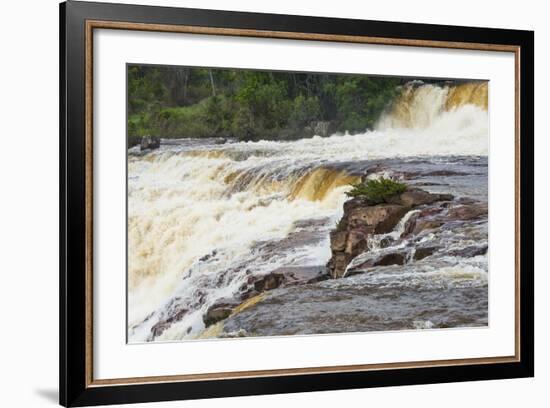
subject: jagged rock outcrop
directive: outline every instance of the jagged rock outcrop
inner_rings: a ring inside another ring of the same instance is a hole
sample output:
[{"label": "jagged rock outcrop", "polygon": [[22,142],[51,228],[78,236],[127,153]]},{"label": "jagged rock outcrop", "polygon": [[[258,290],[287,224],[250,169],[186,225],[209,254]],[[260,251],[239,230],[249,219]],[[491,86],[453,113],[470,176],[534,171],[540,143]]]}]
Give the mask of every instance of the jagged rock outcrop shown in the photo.
[{"label": "jagged rock outcrop", "polygon": [[396,204],[379,204],[381,205],[369,206],[362,206],[356,207],[350,211],[347,219],[347,223],[351,228],[350,232],[352,233],[358,229],[364,229],[366,232],[379,234],[383,233],[390,232],[409,209],[407,206]]},{"label": "jagged rock outcrop", "polygon": [[[346,202],[344,206],[344,214],[337,227],[330,234],[332,256],[327,265],[328,272],[332,278],[340,278],[344,276],[348,265],[356,256],[368,250],[369,239],[375,234],[383,234],[391,232],[407,212],[413,209],[442,201],[448,201],[453,200],[453,196],[448,194],[435,194],[416,188],[409,188],[404,192],[388,198],[384,204],[373,204],[362,198],[355,198]],[[433,227],[437,224],[426,224],[421,227],[418,226],[418,220],[422,213],[420,210],[418,214],[413,214],[407,221],[403,227],[402,237],[416,232],[417,228],[428,228]],[[379,266],[405,263],[405,255],[395,253],[387,255],[380,259],[371,261],[373,266]],[[467,214],[480,212],[472,210]]]},{"label": "jagged rock outcrop", "polygon": [[160,147],[160,140],[158,137],[146,136],[141,139],[140,146],[140,151],[156,149]]},{"label": "jagged rock outcrop", "polygon": [[151,332],[152,338],[159,336],[174,323],[179,321],[188,313],[188,309],[179,308],[177,306],[173,307],[168,308],[173,314],[167,313],[151,328]]},{"label": "jagged rock outcrop", "polygon": [[[203,316],[203,321],[206,327],[208,327],[229,317],[244,304],[252,299],[260,296],[269,291],[282,287],[293,286],[318,282],[329,278],[324,268],[316,266],[314,267],[283,267],[261,276],[255,277],[250,276],[248,280],[240,287],[239,292],[232,298],[224,298],[219,300],[208,308]],[[207,259],[211,254],[204,256],[203,259]]]},{"label": "jagged rock outcrop", "polygon": [[421,189],[414,188],[410,188],[401,194],[390,198],[387,202],[395,202],[401,205],[408,207],[416,207],[421,205],[432,204],[439,201],[449,201],[453,199],[453,196],[449,194],[436,194],[430,193]]},{"label": "jagged rock outcrop", "polygon": [[449,217],[455,219],[464,221],[467,220],[473,220],[487,215],[488,211],[488,206],[485,204],[473,203],[475,204],[467,204],[456,207],[449,210]]},{"label": "jagged rock outcrop", "polygon": [[420,247],[415,249],[414,256],[414,260],[421,260],[429,256],[430,256],[438,250],[438,247],[429,246],[427,247]]},{"label": "jagged rock outcrop", "polygon": [[285,278],[283,274],[281,273],[272,272],[272,273],[266,275],[254,282],[254,289],[258,292],[268,291],[275,289],[281,285]]},{"label": "jagged rock outcrop", "polygon": [[221,299],[213,305],[209,307],[203,317],[204,324],[207,327],[229,317],[233,311],[233,310],[241,303],[233,299]]}]

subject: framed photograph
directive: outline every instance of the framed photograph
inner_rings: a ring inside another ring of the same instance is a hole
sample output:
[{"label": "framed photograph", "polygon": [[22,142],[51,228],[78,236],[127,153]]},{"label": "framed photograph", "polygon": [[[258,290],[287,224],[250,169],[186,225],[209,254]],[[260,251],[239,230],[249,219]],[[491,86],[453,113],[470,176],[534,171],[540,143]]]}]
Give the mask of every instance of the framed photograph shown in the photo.
[{"label": "framed photograph", "polygon": [[534,33],[525,31],[67,1],[60,6],[60,192],[60,404],[78,406],[523,377],[534,375],[533,278],[534,169],[533,165]]}]

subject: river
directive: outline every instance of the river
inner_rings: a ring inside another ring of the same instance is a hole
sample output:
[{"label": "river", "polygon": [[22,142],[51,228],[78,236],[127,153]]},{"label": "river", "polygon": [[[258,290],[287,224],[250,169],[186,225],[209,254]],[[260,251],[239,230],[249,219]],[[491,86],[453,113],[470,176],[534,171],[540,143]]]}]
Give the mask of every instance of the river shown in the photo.
[{"label": "river", "polygon": [[[220,300],[239,297],[249,281],[285,267],[322,274],[331,255],[329,235],[342,216],[347,190],[367,172],[374,176],[396,177],[430,192],[449,193],[458,197],[487,203],[488,148],[487,83],[467,83],[459,85],[421,85],[406,87],[394,107],[383,114],[375,130],[355,135],[337,135],[282,142],[278,141],[239,142],[230,140],[192,139],[163,141],[160,148],[143,154],[132,148],[128,156],[128,336],[129,342],[168,341],[214,337],[261,336],[480,326],[488,325],[488,266],[486,250],[472,251],[472,247],[488,247],[487,217],[471,222],[453,222],[437,230],[397,243],[409,253],[407,264],[373,267],[361,274],[302,285],[282,287],[263,293],[213,328],[206,329],[203,317],[208,308]],[[414,248],[428,241],[441,249],[418,262],[414,258]],[[371,248],[371,252],[389,250],[385,248]]]}]

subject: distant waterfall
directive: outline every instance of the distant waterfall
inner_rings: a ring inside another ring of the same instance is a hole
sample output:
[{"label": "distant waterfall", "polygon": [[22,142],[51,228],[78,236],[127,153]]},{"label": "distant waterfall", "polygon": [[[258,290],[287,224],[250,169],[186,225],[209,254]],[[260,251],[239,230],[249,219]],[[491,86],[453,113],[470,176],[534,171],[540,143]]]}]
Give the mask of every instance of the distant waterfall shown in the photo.
[{"label": "distant waterfall", "polygon": [[461,110],[471,111],[473,107],[486,112],[488,107],[488,82],[470,82],[451,86],[447,85],[442,86],[436,85],[411,83],[404,86],[401,93],[378,121],[377,128],[381,130],[392,128],[412,128],[417,129],[432,126],[446,117],[460,115]]}]

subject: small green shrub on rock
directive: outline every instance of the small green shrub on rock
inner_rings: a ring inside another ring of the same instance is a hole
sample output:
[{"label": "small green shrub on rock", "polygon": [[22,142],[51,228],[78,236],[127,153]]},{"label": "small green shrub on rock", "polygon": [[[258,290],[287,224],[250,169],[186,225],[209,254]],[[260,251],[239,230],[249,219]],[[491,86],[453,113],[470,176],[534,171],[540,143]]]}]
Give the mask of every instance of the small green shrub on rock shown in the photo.
[{"label": "small green shrub on rock", "polygon": [[357,197],[365,198],[374,204],[379,204],[384,202],[389,198],[395,195],[403,193],[408,188],[406,184],[387,178],[380,178],[378,179],[371,179],[361,183],[354,185],[352,190],[346,193],[348,196],[356,198]]}]

